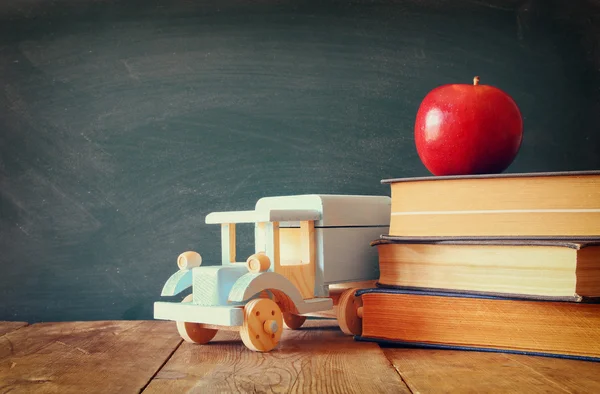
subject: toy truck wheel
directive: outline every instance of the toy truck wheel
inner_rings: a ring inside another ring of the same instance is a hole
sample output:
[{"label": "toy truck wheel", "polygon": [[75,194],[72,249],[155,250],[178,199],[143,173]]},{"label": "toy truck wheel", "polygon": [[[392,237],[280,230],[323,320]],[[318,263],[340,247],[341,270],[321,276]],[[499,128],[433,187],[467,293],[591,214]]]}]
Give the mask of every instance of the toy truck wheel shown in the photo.
[{"label": "toy truck wheel", "polygon": [[255,299],[247,303],[244,308],[244,320],[240,332],[241,338],[246,347],[254,351],[267,352],[276,347],[281,337],[283,329],[283,318],[282,313],[279,307],[273,300],[262,298],[260,299]]},{"label": "toy truck wheel", "polygon": [[285,324],[288,328],[293,330],[298,329],[303,325],[306,320],[306,316],[297,315],[290,313],[284,312],[283,315],[283,319]]},{"label": "toy truck wheel", "polygon": [[347,290],[342,293],[339,299],[337,309],[337,320],[340,327],[343,332],[348,335],[361,335],[362,331],[362,301],[360,297],[356,297],[355,292],[359,289],[357,288]]},{"label": "toy truck wheel", "polygon": [[[187,322],[181,321],[177,321],[176,324],[179,334],[185,342],[200,344],[205,344],[209,342],[216,335],[218,330],[214,329],[205,328],[202,324],[198,323]],[[191,301],[193,296],[190,294],[184,298],[182,302],[187,302]]]}]

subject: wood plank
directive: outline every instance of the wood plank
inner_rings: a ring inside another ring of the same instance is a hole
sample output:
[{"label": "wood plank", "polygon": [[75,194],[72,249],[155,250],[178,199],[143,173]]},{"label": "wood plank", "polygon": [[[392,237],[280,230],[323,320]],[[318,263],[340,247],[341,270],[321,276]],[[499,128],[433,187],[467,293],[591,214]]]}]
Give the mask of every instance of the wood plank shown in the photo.
[{"label": "wood plank", "polygon": [[552,392],[569,393],[579,392],[584,393],[600,392],[600,363],[553,358],[494,353],[446,350],[382,348],[385,354],[412,391],[424,393],[432,392],[439,393],[472,392],[509,392],[548,393]]},{"label": "wood plank", "polygon": [[35,324],[12,332],[0,337],[0,392],[73,393],[138,393],[150,380],[181,342],[176,330],[174,323],[153,321],[135,322],[129,321],[106,321],[101,322],[49,323]]},{"label": "wood plank", "polygon": [[182,344],[172,357],[151,382],[144,393],[182,392],[190,391],[206,393],[215,392],[307,392],[321,393],[330,392],[357,393],[410,393],[377,344],[356,342],[351,337],[343,335],[335,321],[308,320],[300,330],[286,330],[278,347],[268,353],[251,352],[244,347],[238,335],[230,332],[220,332],[215,340],[207,345]]},{"label": "wood plank", "polygon": [[0,321],[0,337],[8,333],[16,330],[26,326],[29,324],[25,322],[18,322]]}]

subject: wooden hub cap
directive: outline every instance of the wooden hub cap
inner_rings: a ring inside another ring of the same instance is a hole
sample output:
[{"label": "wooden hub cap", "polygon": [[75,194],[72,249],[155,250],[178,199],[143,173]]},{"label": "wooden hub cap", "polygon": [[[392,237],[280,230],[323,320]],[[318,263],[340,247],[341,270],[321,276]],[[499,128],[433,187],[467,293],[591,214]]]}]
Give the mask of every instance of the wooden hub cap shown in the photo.
[{"label": "wooden hub cap", "polygon": [[272,350],[278,343],[283,331],[280,329],[283,325],[283,318],[282,313],[279,307],[272,299],[260,298],[252,300],[245,305],[244,310],[244,321],[240,331],[241,338],[245,345],[251,350],[265,352]]}]

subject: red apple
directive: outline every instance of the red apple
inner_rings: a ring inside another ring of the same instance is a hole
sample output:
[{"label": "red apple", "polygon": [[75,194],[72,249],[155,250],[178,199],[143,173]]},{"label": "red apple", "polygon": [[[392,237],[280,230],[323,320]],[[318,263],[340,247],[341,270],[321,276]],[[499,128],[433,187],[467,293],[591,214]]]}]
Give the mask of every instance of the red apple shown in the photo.
[{"label": "red apple", "polygon": [[479,77],[475,77],[473,85],[465,84],[451,84],[440,86],[429,92],[422,102],[417,114],[415,126],[415,141],[418,154],[425,167],[434,175],[462,175],[500,173],[510,165],[516,156],[521,145],[523,124],[520,111],[514,100],[505,92],[493,86],[479,84]]}]

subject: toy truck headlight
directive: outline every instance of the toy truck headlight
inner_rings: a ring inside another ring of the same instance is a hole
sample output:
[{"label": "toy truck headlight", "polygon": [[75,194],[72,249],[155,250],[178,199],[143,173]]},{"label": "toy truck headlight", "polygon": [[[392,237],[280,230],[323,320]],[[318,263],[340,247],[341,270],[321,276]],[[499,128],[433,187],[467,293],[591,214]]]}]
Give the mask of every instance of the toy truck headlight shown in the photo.
[{"label": "toy truck headlight", "polygon": [[202,262],[202,258],[200,254],[196,252],[192,251],[187,251],[180,254],[177,259],[177,264],[180,270],[188,270],[200,266]]},{"label": "toy truck headlight", "polygon": [[250,256],[246,261],[246,265],[249,272],[254,273],[264,272],[269,269],[271,264],[270,260],[268,256],[262,252],[260,252]]}]

